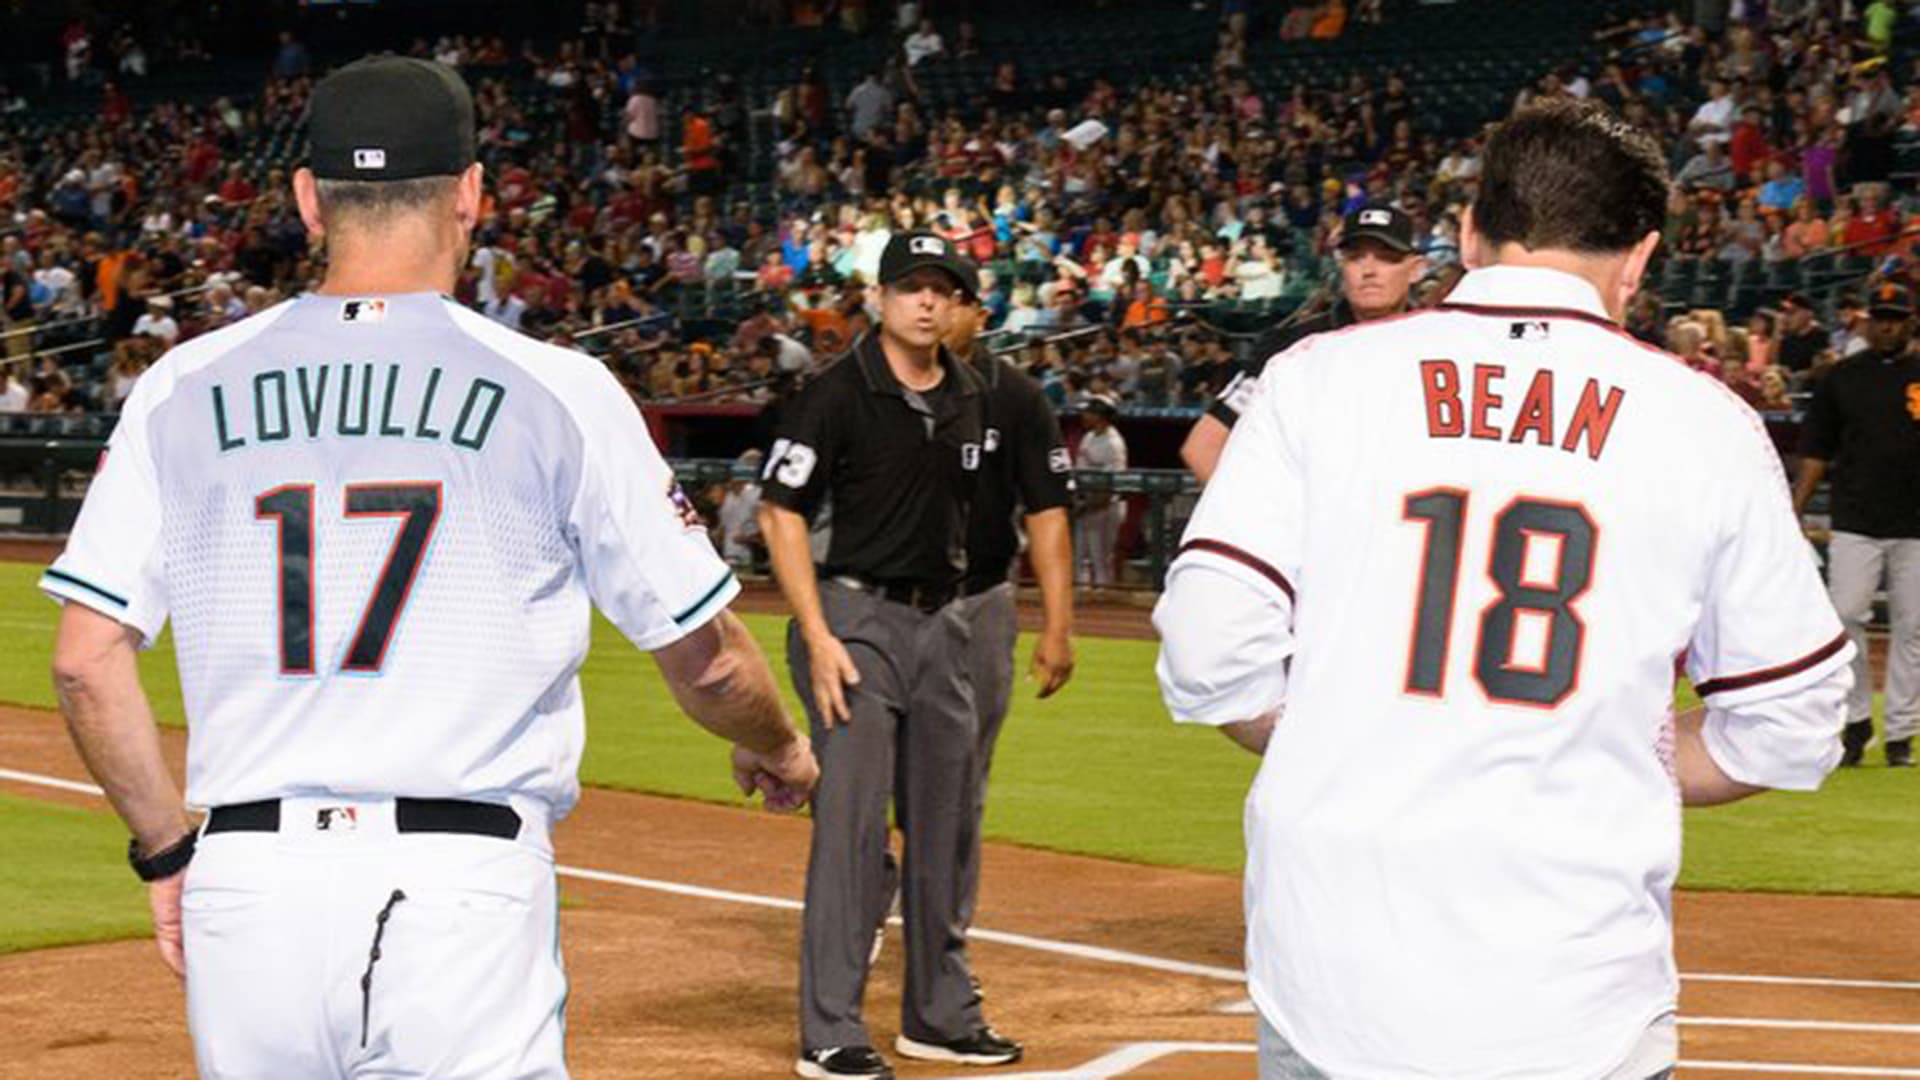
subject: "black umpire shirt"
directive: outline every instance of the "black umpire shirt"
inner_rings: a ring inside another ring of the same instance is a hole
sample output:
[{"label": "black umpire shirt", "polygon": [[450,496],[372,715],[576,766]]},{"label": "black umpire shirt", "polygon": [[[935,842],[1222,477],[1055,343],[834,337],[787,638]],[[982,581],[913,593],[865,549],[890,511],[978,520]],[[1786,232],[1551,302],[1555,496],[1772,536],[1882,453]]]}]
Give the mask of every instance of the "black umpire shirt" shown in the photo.
[{"label": "black umpire shirt", "polygon": [[823,576],[849,575],[884,584],[942,587],[957,584],[966,568],[967,516],[982,458],[984,386],[971,368],[940,348],[939,361],[947,374],[936,388],[924,393],[909,392],[892,374],[876,332],[869,332],[797,395],[782,413],[763,473],[763,498],[811,520],[824,501],[832,505],[832,533],[826,558],[819,568]]},{"label": "black umpire shirt", "polygon": [[1802,432],[1801,451],[1805,456],[1830,462],[1832,529],[1882,539],[1920,538],[1920,354],[1862,352],[1835,365],[1816,385]]},{"label": "black umpire shirt", "polygon": [[1052,408],[1038,382],[1011,364],[976,348],[970,364],[986,386],[984,460],[970,519],[966,591],[978,592],[1007,580],[1020,547],[1015,522],[1016,512],[1029,515],[1070,504],[1072,489],[1071,458]]},{"label": "black umpire shirt", "polygon": [[1268,360],[1309,336],[1353,325],[1360,320],[1346,299],[1342,298],[1326,311],[1296,323],[1279,327],[1257,340],[1242,364],[1242,369],[1215,395],[1206,412],[1230,428],[1236,424],[1245,405],[1245,400],[1260,376]]}]

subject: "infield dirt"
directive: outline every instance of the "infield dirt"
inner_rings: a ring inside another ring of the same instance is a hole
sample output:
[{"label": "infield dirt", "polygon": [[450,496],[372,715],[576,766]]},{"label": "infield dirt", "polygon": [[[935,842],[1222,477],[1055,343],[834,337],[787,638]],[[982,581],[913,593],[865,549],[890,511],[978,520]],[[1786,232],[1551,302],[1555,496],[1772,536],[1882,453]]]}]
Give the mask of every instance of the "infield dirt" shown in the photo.
[{"label": "infield dirt", "polygon": [[[577,1077],[724,1080],[790,1075],[794,1034],[798,913],[566,878],[561,928],[573,989],[569,1009],[570,1062]],[[0,1077],[173,1078],[193,1075],[182,993],[145,940],[0,956]],[[984,928],[1237,969],[1241,929],[1239,881],[1230,876],[1149,867],[989,844],[979,922]],[[1240,984],[980,941],[972,948],[993,1023],[1029,1044],[1026,1070],[1071,1068],[1130,1042],[1251,1040],[1252,1019],[1216,1011],[1245,997]],[[556,835],[562,865],[780,898],[801,896],[809,823],[750,810],[593,789]],[[1901,981],[1920,980],[1920,900],[1683,893],[1677,901],[1683,971]],[[1687,982],[1682,1003],[1685,1016],[1911,1025],[1920,1019],[1920,990]],[[1683,1046],[1687,1058],[1920,1069],[1920,1033],[1687,1027]],[[40,710],[0,709],[0,766],[67,779],[86,779],[57,718]],[[1165,1058],[1130,1075],[1205,1080],[1254,1075],[1250,1055],[1189,1053]],[[869,990],[868,1015],[876,1040],[887,1046],[896,1030],[901,952],[895,930]],[[0,780],[5,791],[102,810],[97,798]],[[950,1077],[953,1067],[903,1066],[902,1077]],[[162,733],[176,771],[185,745],[181,732]],[[113,860],[117,851],[75,855]]]}]

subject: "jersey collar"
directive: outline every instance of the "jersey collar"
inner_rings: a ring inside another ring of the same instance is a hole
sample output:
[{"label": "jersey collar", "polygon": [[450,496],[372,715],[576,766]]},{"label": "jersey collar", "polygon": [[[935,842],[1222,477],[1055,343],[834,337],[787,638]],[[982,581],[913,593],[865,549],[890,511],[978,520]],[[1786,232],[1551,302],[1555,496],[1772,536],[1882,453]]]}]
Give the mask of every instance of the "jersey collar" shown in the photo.
[{"label": "jersey collar", "polygon": [[1596,289],[1584,279],[1563,271],[1546,268],[1502,265],[1473,270],[1461,279],[1439,308],[1519,314],[1562,315],[1613,326]]},{"label": "jersey collar", "polygon": [[[905,390],[894,375],[884,353],[877,330],[869,330],[862,335],[854,349],[864,381],[871,392],[905,398]],[[947,375],[944,384],[959,396],[973,396],[981,392],[984,379],[968,364],[957,361],[945,346],[941,344],[938,348],[938,360]]]}]

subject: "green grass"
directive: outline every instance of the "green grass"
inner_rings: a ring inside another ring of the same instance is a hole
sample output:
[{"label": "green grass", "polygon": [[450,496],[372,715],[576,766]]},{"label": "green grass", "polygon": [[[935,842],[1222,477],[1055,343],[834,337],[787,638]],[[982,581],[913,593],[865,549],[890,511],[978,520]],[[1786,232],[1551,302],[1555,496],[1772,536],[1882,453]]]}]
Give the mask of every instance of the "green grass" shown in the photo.
[{"label": "green grass", "polygon": [[138,937],[151,933],[144,889],[123,861],[127,833],[112,811],[80,809],[0,794],[0,832],[6,839],[6,872],[0,875],[0,954],[42,947]]},{"label": "green grass", "polygon": [[[1041,703],[1021,684],[996,757],[987,826],[990,836],[1030,845],[1141,862],[1232,872],[1242,865],[1241,805],[1256,762],[1212,732],[1173,726],[1162,710],[1152,671],[1154,645],[1148,642],[1082,639],[1076,678],[1064,695]],[[1816,796],[1772,794],[1734,806],[1688,813],[1684,886],[1693,888],[1920,895],[1920,862],[1902,858],[1920,824],[1920,776],[1873,767],[1835,775]],[[724,746],[679,715],[653,667],[604,622],[596,620],[591,654],[582,674],[590,720],[582,780],[591,784],[737,804],[727,773]],[[56,608],[35,594],[33,568],[0,562],[0,699],[38,706],[54,704],[45,673]],[[181,713],[171,654],[165,643],[142,659],[147,685],[162,718],[179,724]],[[783,619],[749,616],[747,621],[784,677]],[[1031,643],[1023,641],[1019,661],[1024,664]]]}]

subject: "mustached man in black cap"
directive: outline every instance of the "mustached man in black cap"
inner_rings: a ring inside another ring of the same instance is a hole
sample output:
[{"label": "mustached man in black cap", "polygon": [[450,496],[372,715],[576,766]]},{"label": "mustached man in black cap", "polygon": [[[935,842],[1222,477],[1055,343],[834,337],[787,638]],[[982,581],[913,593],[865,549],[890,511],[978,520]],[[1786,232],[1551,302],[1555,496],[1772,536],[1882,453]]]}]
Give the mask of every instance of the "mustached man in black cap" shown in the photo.
[{"label": "mustached man in black cap", "polygon": [[[312,96],[311,161],[294,180],[302,217],[329,257],[320,289],[174,348],[135,384],[66,550],[41,584],[65,604],[55,665],[75,742],[133,833],[132,867],[149,885],[161,955],[187,981],[189,1022],[203,1076],[304,1080],[359,1075],[565,1080],[562,973],[550,829],[576,802],[585,721],[575,674],[586,657],[591,603],[656,659],[677,702],[703,726],[734,743],[734,779],[775,807],[797,809],[817,775],[808,740],[790,724],[765,658],[726,603],[739,591],[619,383],[596,359],[521,337],[448,299],[481,198],[471,99],[457,74],[431,62],[383,57],[349,65],[320,82]],[[192,828],[161,754],[132,659],[171,620],[188,707],[187,802],[210,808],[202,830]]]},{"label": "mustached man in black cap", "polygon": [[1253,345],[1242,370],[1217,394],[1180,449],[1183,460],[1203,484],[1211,477],[1228,437],[1269,358],[1287,350],[1308,336],[1407,311],[1412,286],[1425,271],[1426,261],[1415,249],[1413,224],[1407,214],[1390,205],[1366,205],[1351,212],[1345,217],[1336,250],[1341,280],[1341,297],[1327,310],[1297,322],[1286,323]]},{"label": "mustached man in black cap", "polygon": [[[958,852],[968,836],[978,724],[968,662],[968,519],[984,456],[984,384],[941,344],[941,333],[972,272],[948,240],[929,231],[894,234],[882,254],[878,277],[880,324],[800,392],[783,414],[766,458],[760,519],[776,577],[795,616],[789,631],[789,663],[796,691],[806,705],[823,773],[815,798],[802,939],[799,1076],[817,1078],[894,1076],[872,1043],[861,1009],[878,924],[884,919],[893,887],[887,853],[889,799],[897,800],[907,870],[900,883],[906,942],[906,970],[898,1053],[931,1061],[986,1065],[1017,1061],[1022,1048],[987,1027],[967,968]],[[809,533],[831,506],[831,538],[816,565]]]}]

